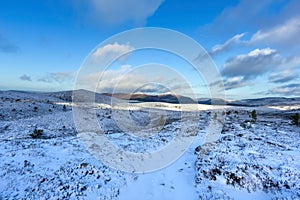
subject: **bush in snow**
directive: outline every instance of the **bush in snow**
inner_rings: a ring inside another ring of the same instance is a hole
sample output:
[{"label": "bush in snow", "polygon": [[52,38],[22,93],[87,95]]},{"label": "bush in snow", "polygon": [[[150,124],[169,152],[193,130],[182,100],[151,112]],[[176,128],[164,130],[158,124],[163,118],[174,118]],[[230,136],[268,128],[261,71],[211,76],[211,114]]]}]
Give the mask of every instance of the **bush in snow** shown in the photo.
[{"label": "bush in snow", "polygon": [[299,116],[300,118],[299,113],[295,113],[297,114],[292,115],[290,118],[293,124],[297,126],[299,125]]},{"label": "bush in snow", "polygon": [[30,134],[31,137],[36,139],[37,138],[41,138],[43,133],[43,130],[41,129],[37,129],[35,128],[33,132],[33,133]]},{"label": "bush in snow", "polygon": [[251,116],[254,124],[257,120],[257,115],[256,110],[253,110],[251,113]]},{"label": "bush in snow", "polygon": [[217,118],[217,113],[214,113],[214,115],[213,119],[216,120]]},{"label": "bush in snow", "polygon": [[249,128],[247,129],[252,128],[252,124],[251,121],[247,120],[244,121],[244,122],[239,125],[245,129],[247,128]]},{"label": "bush in snow", "polygon": [[164,126],[166,122],[165,118],[162,116],[161,116],[159,121],[159,125],[162,126]]}]

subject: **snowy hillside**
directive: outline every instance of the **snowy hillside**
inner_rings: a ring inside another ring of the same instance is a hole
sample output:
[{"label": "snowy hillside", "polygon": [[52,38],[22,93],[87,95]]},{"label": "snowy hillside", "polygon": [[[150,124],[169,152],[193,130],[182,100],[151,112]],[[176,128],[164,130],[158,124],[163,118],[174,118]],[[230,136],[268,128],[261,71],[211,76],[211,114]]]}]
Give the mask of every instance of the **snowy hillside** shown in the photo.
[{"label": "snowy hillside", "polygon": [[[1,91],[0,100],[0,199],[110,199],[114,200],[149,199],[159,200],[164,199],[269,199],[300,199],[300,127],[291,123],[290,116],[300,111],[297,107],[282,109],[276,107],[237,107],[226,106],[222,114],[222,106],[198,105],[193,104],[183,105],[163,103],[142,103],[134,104],[129,107],[132,119],[138,124],[142,126],[146,125],[149,120],[148,109],[155,110],[158,114],[165,110],[167,115],[163,129],[157,134],[146,137],[135,137],[125,133],[117,125],[112,115],[113,111],[123,112],[124,107],[110,106],[111,97],[105,96],[96,96],[96,102],[95,107],[99,124],[106,136],[114,145],[131,152],[150,152],[162,148],[170,142],[180,128],[196,130],[197,134],[193,143],[182,156],[172,164],[160,170],[149,173],[141,174],[122,172],[104,165],[90,154],[77,134],[73,120],[71,96],[71,92],[43,93],[38,93],[14,91]],[[218,116],[226,115],[226,119],[218,141],[203,145],[210,120],[214,117],[213,110],[218,110]],[[184,122],[180,123],[180,111],[185,112],[189,117]],[[255,123],[250,113],[254,108],[257,112],[257,119]]]}]

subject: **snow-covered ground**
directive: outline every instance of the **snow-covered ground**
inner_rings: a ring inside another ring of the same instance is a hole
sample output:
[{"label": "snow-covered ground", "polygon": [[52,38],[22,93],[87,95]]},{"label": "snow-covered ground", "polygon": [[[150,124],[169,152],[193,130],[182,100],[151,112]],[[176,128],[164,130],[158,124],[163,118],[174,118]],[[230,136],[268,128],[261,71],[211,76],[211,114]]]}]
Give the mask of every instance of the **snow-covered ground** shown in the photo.
[{"label": "snow-covered ground", "polygon": [[[10,91],[0,93],[0,199],[120,199],[124,200],[133,199],[243,199],[300,199],[300,128],[290,123],[289,116],[294,113],[299,112],[297,105],[280,110],[280,105],[276,107],[226,107],[227,114],[224,126],[218,141],[203,145],[206,132],[214,109],[219,110],[223,106],[193,105],[181,105],[162,103],[148,103],[134,104],[130,107],[132,119],[141,125],[147,124],[148,118],[147,109],[164,110],[167,114],[166,123],[159,133],[147,138],[134,137],[123,132],[116,124],[112,115],[112,109],[121,111],[127,108],[121,107],[112,107],[105,102],[96,104],[98,121],[108,139],[115,145],[128,151],[137,152],[144,152],[153,151],[164,147],[174,138],[177,130],[183,126],[196,128],[197,134],[193,143],[181,157],[169,166],[151,173],[137,174],[118,171],[103,164],[92,156],[78,137],[73,120],[71,104],[67,95],[58,93],[35,93]],[[190,114],[192,119],[179,124],[179,114],[181,110]],[[254,108],[257,112],[257,123],[251,121],[250,113]]]},{"label": "snow-covered ground", "polygon": [[203,145],[197,149],[198,158],[196,162],[196,176],[197,190],[203,199],[300,199],[300,128],[295,126],[291,125],[284,113],[258,111],[258,118],[256,123],[246,122],[250,118],[244,110],[240,110],[238,114],[232,113],[226,117],[226,122],[219,140],[214,143]]}]

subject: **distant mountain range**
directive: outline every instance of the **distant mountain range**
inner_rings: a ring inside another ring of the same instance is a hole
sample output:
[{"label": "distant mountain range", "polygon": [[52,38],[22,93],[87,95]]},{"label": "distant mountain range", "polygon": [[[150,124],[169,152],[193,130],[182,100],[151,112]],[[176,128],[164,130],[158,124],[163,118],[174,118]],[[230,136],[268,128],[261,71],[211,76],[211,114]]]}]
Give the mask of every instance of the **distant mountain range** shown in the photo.
[{"label": "distant mountain range", "polygon": [[133,94],[119,93],[115,94],[107,93],[102,93],[102,95],[118,98],[119,99],[130,100],[138,102],[161,102],[172,103],[179,104],[177,103],[186,104],[193,104],[195,103],[209,105],[222,105],[241,106],[245,106],[252,107],[256,106],[279,105],[287,105],[300,104],[300,97],[291,98],[279,97],[272,97],[252,99],[247,99],[230,101],[221,99],[201,98],[194,100],[192,98],[184,96],[171,94],[151,95],[141,93]]},{"label": "distant mountain range", "polygon": [[[91,91],[85,90],[77,90],[73,91],[71,90],[67,91],[53,92],[37,92],[17,91],[11,90],[6,92],[21,93],[27,93],[28,95],[32,94],[45,95],[50,97],[54,97],[62,100],[70,102],[72,101],[74,92],[76,93],[77,101],[81,101],[90,100],[99,103],[111,104],[112,99],[114,103],[127,101],[129,100],[134,103],[143,102],[161,102],[177,104],[192,104],[199,103],[197,104],[216,105],[220,105],[243,106],[253,107],[257,106],[286,105],[284,106],[300,104],[300,97],[291,98],[279,97],[272,97],[252,99],[247,99],[231,101],[221,99],[201,98],[194,100],[192,98],[188,97],[169,93],[157,95],[152,95],[141,93],[128,94],[126,93],[95,93]],[[95,97],[95,99],[92,98]],[[1,92],[5,91],[0,91]]]},{"label": "distant mountain range", "polygon": [[291,98],[279,97],[266,97],[266,98],[248,99],[239,100],[233,101],[229,101],[228,100],[227,105],[238,106],[261,106],[274,105],[272,106],[279,105],[291,105],[300,104],[300,97]]}]

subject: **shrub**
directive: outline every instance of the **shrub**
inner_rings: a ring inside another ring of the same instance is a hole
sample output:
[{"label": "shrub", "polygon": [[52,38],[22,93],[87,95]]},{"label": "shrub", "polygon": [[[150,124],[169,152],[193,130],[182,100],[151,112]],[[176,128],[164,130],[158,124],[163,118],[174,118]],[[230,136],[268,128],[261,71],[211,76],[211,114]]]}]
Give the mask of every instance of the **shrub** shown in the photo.
[{"label": "shrub", "polygon": [[34,112],[37,112],[38,108],[38,107],[35,106],[34,108]]},{"label": "shrub", "polygon": [[63,111],[66,111],[66,105],[63,105]]},{"label": "shrub", "polygon": [[294,113],[296,114],[293,114],[290,118],[292,122],[292,124],[296,125],[297,127],[299,124],[299,117],[300,119],[299,113]]},{"label": "shrub", "polygon": [[162,116],[161,116],[159,121],[159,125],[162,126],[164,126],[166,122],[165,118]]},{"label": "shrub", "polygon": [[7,125],[5,125],[3,129],[4,130],[6,130],[10,127]]},{"label": "shrub", "polygon": [[36,139],[37,138],[41,138],[43,134],[43,130],[41,129],[37,129],[35,128],[33,132],[33,133],[30,134],[31,137]]},{"label": "shrub", "polygon": [[214,115],[213,119],[216,120],[217,118],[217,113],[214,113]]},{"label": "shrub", "polygon": [[257,121],[257,115],[256,110],[254,110],[251,112],[251,116],[254,123]]},{"label": "shrub", "polygon": [[252,128],[252,126],[251,121],[247,120],[244,121],[244,122],[239,125],[245,129],[248,128]]}]

